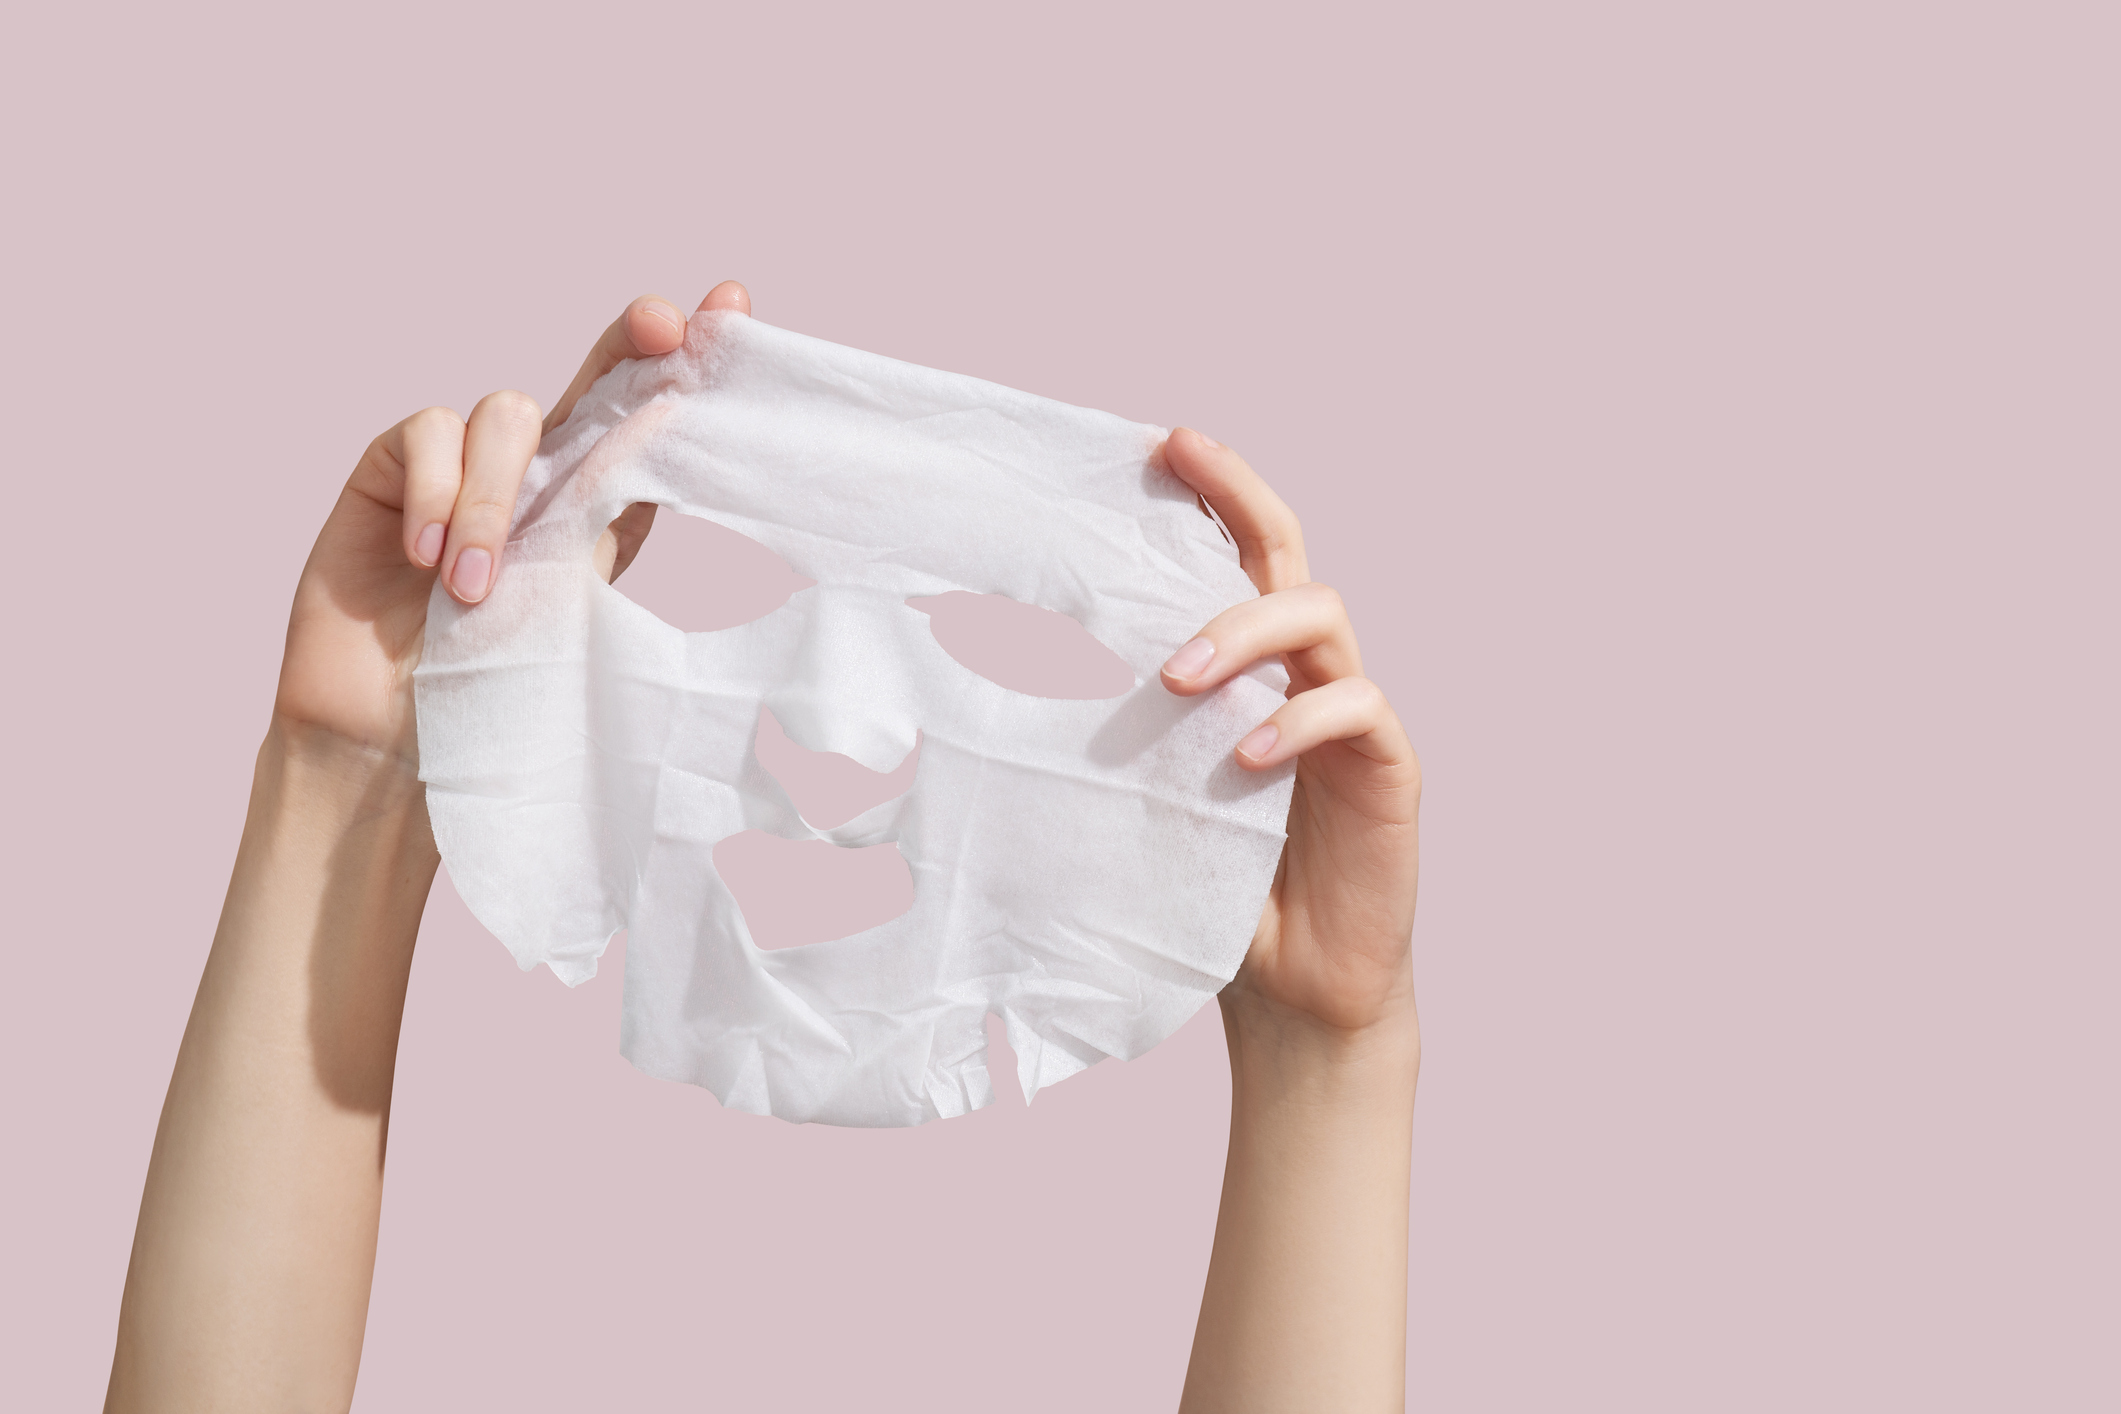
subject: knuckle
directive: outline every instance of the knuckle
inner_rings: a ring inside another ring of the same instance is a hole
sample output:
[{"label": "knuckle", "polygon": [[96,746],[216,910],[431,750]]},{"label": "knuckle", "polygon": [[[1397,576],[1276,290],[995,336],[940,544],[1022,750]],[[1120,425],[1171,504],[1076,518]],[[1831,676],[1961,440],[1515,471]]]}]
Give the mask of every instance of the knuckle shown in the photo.
[{"label": "knuckle", "polygon": [[1262,517],[1257,525],[1256,536],[1257,548],[1261,554],[1270,558],[1287,551],[1290,547],[1291,538],[1287,530],[1279,523],[1278,518]]},{"label": "knuckle", "polygon": [[430,486],[455,475],[460,458],[464,429],[463,420],[451,408],[430,407],[412,415],[402,424],[404,454],[408,475],[417,472],[419,481]]},{"label": "knuckle", "polygon": [[496,490],[484,489],[465,494],[457,503],[455,516],[478,523],[497,521],[505,523],[513,509],[513,497],[500,495]]},{"label": "knuckle", "polygon": [[1391,709],[1383,691],[1371,680],[1365,677],[1352,677],[1342,680],[1340,685],[1356,711],[1366,718],[1380,719],[1391,716]]},{"label": "knuckle", "polygon": [[408,428],[423,431],[447,431],[461,429],[464,424],[463,419],[451,408],[440,406],[431,406],[417,412],[407,419]]},{"label": "knuckle", "polygon": [[1317,607],[1324,616],[1343,620],[1346,616],[1346,606],[1342,595],[1333,587],[1315,581],[1303,586],[1307,596],[1317,601]]},{"label": "knuckle", "polygon": [[1286,504],[1270,494],[1270,503],[1261,518],[1262,529],[1266,538],[1277,548],[1301,544],[1302,532],[1300,522],[1294,513]]},{"label": "knuckle", "polygon": [[543,410],[536,400],[519,390],[505,389],[488,394],[481,402],[480,409],[512,431],[536,428],[542,420]]}]

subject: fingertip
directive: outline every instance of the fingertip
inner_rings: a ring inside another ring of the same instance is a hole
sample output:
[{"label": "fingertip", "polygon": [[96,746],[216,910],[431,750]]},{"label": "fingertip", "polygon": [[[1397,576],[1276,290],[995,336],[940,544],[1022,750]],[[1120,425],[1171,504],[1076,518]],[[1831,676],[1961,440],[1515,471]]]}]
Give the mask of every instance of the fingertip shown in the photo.
[{"label": "fingertip", "polygon": [[1279,728],[1270,721],[1257,728],[1238,744],[1235,754],[1240,765],[1247,769],[1256,770],[1263,769],[1269,764],[1280,738]]},{"label": "fingertip", "polygon": [[471,546],[459,552],[448,576],[449,589],[459,601],[467,605],[477,604],[487,595],[493,579],[494,557],[483,547]]},{"label": "fingertip", "polygon": [[1195,695],[1209,686],[1206,676],[1216,654],[1216,645],[1205,636],[1197,636],[1174,653],[1161,668],[1160,675],[1165,688],[1176,695],[1187,696]]},{"label": "fingertip", "polygon": [[1182,454],[1192,459],[1200,459],[1226,450],[1223,444],[1196,429],[1182,426],[1173,430],[1170,440]]},{"label": "fingertip", "polygon": [[674,305],[659,296],[642,296],[630,306],[627,313],[627,332],[635,347],[644,355],[658,355],[672,351],[681,345],[685,336],[686,318]]},{"label": "fingertip", "polygon": [[1184,482],[1198,490],[1202,490],[1204,480],[1210,469],[1209,459],[1212,453],[1224,450],[1222,444],[1189,427],[1180,426],[1170,433],[1162,448],[1165,465]]},{"label": "fingertip", "polygon": [[446,526],[440,522],[433,522],[425,526],[415,537],[411,550],[411,558],[414,564],[423,569],[434,568],[439,562],[446,536]]},{"label": "fingertip", "polygon": [[730,310],[749,316],[753,310],[747,288],[737,281],[729,280],[718,284],[705,296],[698,307],[699,311]]}]

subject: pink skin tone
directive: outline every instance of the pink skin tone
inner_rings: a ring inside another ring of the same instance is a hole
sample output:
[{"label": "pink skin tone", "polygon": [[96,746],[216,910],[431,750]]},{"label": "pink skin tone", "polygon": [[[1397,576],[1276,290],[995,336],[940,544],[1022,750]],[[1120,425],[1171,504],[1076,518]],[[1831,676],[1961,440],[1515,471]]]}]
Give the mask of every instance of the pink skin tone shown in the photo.
[{"label": "pink skin tone", "polygon": [[[491,393],[466,418],[432,407],[385,431],[362,456],[318,538],[295,593],[278,693],[223,914],[181,1046],[151,1160],[122,1306],[108,1410],[345,1408],[351,1403],[373,1270],[392,1073],[415,933],[438,862],[418,778],[411,687],[435,577],[463,604],[477,605],[506,570],[504,544],[516,493],[542,433],[561,423],[594,379],[626,359],[667,353],[682,342],[686,318],[668,301],[645,295],[609,326],[549,414],[521,392]],[[1367,679],[1339,596],[1310,580],[1296,519],[1234,451],[1184,428],[1165,443],[1164,461],[1222,517],[1261,596],[1217,616],[1165,664],[1164,686],[1180,696],[1205,692],[1253,662],[1278,654],[1293,680],[1287,702],[1234,747],[1246,770],[1298,760],[1287,847],[1247,960],[1221,998],[1234,1075],[1231,1141],[1217,1232],[1182,1407],[1191,1411],[1403,1408],[1408,1178],[1418,1041],[1408,951],[1415,896],[1419,768],[1391,707]],[[653,506],[621,515],[596,550],[607,578],[624,571],[651,527]],[[725,281],[699,307],[750,312],[748,292]]]},{"label": "pink skin tone", "polygon": [[1225,610],[1173,654],[1162,672],[1166,688],[1183,696],[1206,691],[1260,659],[1279,654],[1291,677],[1288,701],[1235,747],[1240,766],[1261,770],[1297,758],[1286,849],[1246,962],[1220,997],[1232,1062],[1233,1113],[1222,1203],[1182,1411],[1404,1408],[1408,1204],[1413,1100],[1419,1053],[1409,946],[1415,899],[1420,769],[1402,728],[1379,689],[1362,677],[1359,649],[1343,603],[1333,589],[1311,582],[1297,519],[1237,454],[1195,431],[1178,429],[1163,448],[1167,465],[1205,498],[1233,536],[1260,597]]}]

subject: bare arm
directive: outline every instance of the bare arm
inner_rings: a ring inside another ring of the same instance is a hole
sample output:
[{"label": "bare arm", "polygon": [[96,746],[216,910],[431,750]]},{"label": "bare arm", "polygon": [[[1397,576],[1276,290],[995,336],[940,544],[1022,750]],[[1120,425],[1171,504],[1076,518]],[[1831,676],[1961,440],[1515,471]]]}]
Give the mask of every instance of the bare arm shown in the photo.
[{"label": "bare arm", "polygon": [[437,862],[416,777],[399,762],[277,723],[260,753],[250,809],[227,901],[179,1053],[153,1152],[123,1303],[108,1408],[124,1410],[180,1406],[342,1408],[351,1397],[373,1269],[393,1063],[415,933]]},{"label": "bare arm", "polygon": [[1215,1242],[1181,1408],[1191,1414],[1316,1410],[1347,1414],[1404,1409],[1410,1130],[1420,1050],[1409,951],[1416,887],[1420,768],[1392,709],[1361,673],[1360,653],[1340,596],[1310,580],[1297,520],[1236,453],[1183,428],[1166,443],[1165,460],[1211,504],[1230,530],[1261,597],[1221,614],[1165,665],[1164,685],[1183,696],[1206,691],[1258,660],[1279,654],[1292,677],[1288,701],[1236,748],[1240,765],[1259,771],[1297,760],[1287,846],[1248,958],[1221,998],[1233,1073],[1231,1137]]},{"label": "bare arm", "polygon": [[[438,573],[464,603],[484,599],[499,566],[516,490],[541,435],[537,406],[519,393],[487,397],[466,421],[441,408],[415,415],[375,440],[356,468],[314,547],[296,592],[278,693],[226,902],[177,1060],[151,1158],[120,1316],[107,1410],[328,1410],[349,1406],[358,1366],[376,1250],[388,1113],[399,1028],[417,927],[438,862],[417,773],[409,676],[419,659],[427,602]],[[682,340],[685,319],[665,301],[638,299],[605,334],[544,426],[558,425],[594,378],[627,358],[670,351]],[[645,531],[645,519],[600,549],[600,564],[624,566]],[[725,282],[702,306],[749,309],[742,287]]]},{"label": "bare arm", "polygon": [[1231,1136],[1219,1220],[1182,1410],[1398,1410],[1404,1408],[1409,1166],[1418,1041],[1412,1021],[1355,1037],[1321,1036],[1313,1025],[1243,1000],[1224,1003],[1233,1075]]}]

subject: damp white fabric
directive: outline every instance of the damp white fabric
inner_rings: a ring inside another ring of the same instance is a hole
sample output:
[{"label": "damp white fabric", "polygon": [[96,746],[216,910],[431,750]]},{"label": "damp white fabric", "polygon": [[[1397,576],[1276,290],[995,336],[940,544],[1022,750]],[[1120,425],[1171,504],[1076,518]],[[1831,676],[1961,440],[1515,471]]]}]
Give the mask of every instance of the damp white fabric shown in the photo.
[{"label": "damp white fabric", "polygon": [[[1285,676],[1261,667],[1198,699],[1177,699],[1159,685],[1158,665],[1217,612],[1255,593],[1216,526],[1156,455],[1163,430],[786,332],[730,312],[698,314],[675,354],[621,365],[592,388],[531,464],[492,596],[467,610],[436,587],[416,687],[420,757],[436,838],[458,892],[526,969],[543,962],[571,986],[588,979],[613,935],[627,929],[622,1052],[647,1073],[706,1086],[730,1107],[795,1120],[884,1127],[958,1115],[990,1101],[984,1017],[1003,1018],[1025,1097],[1108,1056],[1135,1057],[1172,1033],[1231,977],[1246,952],[1283,844],[1292,770],[1252,776],[1234,766],[1232,746],[1280,703]],[[635,501],[711,519],[762,542],[815,583],[758,621],[712,632],[681,633],[600,580],[591,555],[603,527]],[[915,881],[912,910],[862,934],[791,949],[760,950],[712,861],[716,842],[747,829],[858,848],[895,840]],[[1135,687],[1115,700],[1033,698],[986,681],[941,650],[911,598],[960,590],[1001,595],[1071,615],[1134,669]],[[797,743],[887,771],[922,744],[907,793],[831,830],[807,825],[752,749],[762,704]]]}]

